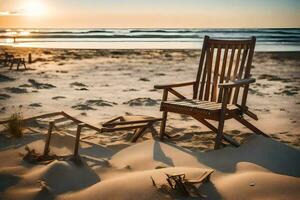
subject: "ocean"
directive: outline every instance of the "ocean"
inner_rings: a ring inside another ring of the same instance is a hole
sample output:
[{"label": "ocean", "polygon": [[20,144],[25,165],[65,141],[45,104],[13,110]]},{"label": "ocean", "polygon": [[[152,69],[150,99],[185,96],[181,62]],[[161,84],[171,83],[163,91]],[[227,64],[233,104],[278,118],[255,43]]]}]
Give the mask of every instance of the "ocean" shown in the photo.
[{"label": "ocean", "polygon": [[247,38],[254,36],[257,38],[256,51],[300,51],[300,28],[269,28],[233,29],[224,28],[220,29],[203,29],[205,28],[194,29],[109,29],[100,28],[94,29],[10,29],[0,28],[0,45],[9,45],[19,47],[63,48],[78,49],[201,49],[204,36],[207,35],[214,38],[239,39]]}]

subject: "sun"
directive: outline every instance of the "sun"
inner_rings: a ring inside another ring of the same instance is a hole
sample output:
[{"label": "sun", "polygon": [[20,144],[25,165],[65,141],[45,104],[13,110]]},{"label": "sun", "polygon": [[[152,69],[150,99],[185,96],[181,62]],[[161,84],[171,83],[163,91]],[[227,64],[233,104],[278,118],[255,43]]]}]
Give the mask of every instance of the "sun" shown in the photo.
[{"label": "sun", "polygon": [[41,0],[26,0],[28,1],[24,1],[23,8],[24,13],[29,16],[38,16],[45,15],[46,13],[46,8],[43,1]]}]

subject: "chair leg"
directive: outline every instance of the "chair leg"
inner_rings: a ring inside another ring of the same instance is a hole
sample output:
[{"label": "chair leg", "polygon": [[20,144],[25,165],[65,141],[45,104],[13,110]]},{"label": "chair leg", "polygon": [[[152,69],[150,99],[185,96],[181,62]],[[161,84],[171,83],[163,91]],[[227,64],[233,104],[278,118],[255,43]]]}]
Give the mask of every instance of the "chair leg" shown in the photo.
[{"label": "chair leg", "polygon": [[262,135],[266,137],[270,137],[269,136],[259,129],[252,124],[248,121],[241,117],[236,115],[237,116],[234,116],[235,119],[242,124],[255,133],[258,134]]},{"label": "chair leg", "polygon": [[167,117],[167,113],[168,112],[164,111],[163,110],[162,119],[160,130],[160,140],[162,141],[165,135],[165,129]]},{"label": "chair leg", "polygon": [[221,117],[218,125],[218,130],[217,135],[215,139],[215,144],[214,149],[218,149],[220,148],[223,136],[224,122],[225,122],[224,117]]}]

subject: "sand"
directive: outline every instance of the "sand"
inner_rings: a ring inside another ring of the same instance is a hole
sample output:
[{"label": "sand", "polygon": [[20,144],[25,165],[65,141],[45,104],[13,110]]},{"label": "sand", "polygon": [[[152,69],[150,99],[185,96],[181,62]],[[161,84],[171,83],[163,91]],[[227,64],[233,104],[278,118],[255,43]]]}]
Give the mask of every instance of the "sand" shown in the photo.
[{"label": "sand", "polygon": [[[5,128],[1,126],[0,143],[0,199],[166,199],[183,198],[177,194],[163,189],[167,183],[165,173],[184,173],[191,178],[199,176],[206,170],[211,169],[215,170],[209,182],[198,187],[205,199],[300,199],[300,152],[299,114],[300,52],[286,52],[268,53],[255,53],[254,62],[253,77],[257,79],[251,90],[248,105],[259,116],[259,121],[252,122],[272,137],[270,138],[259,137],[233,121],[226,122],[224,131],[243,144],[238,149],[229,146],[213,152],[213,133],[189,117],[182,115],[170,114],[166,131],[174,136],[173,141],[160,142],[150,133],[145,134],[136,144],[129,143],[133,132],[125,131],[98,134],[88,129],[84,129],[79,151],[84,165],[78,166],[69,160],[74,148],[74,137],[76,130],[75,124],[56,117],[59,129],[55,129],[51,146],[51,153],[62,156],[59,160],[43,165],[30,164],[22,159],[25,153],[25,145],[42,153],[49,119],[42,119],[29,123],[22,139],[10,138]],[[194,80],[200,51],[191,50],[83,50],[12,48],[7,47],[6,50],[25,56],[31,51],[34,62],[28,66],[29,70],[11,71],[6,68],[0,68],[0,118],[5,119],[15,112],[21,112],[23,117],[29,117],[39,114],[64,110],[73,116],[99,127],[106,120],[119,115],[141,115],[160,116],[159,107],[162,92],[153,89],[153,85]],[[192,88],[185,88],[181,91],[188,96],[192,94]],[[154,127],[159,131],[159,123]],[[151,176],[157,185],[152,184]]]}]

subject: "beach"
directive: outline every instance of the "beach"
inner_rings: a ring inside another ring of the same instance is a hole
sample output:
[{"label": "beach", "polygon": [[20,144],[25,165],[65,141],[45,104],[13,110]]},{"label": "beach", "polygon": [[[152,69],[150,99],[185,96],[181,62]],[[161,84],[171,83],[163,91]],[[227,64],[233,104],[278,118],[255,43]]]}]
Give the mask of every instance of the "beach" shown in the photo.
[{"label": "beach", "polygon": [[[229,145],[219,150],[213,151],[215,135],[192,118],[185,115],[169,114],[166,132],[174,137],[169,141],[159,142],[157,134],[148,132],[134,144],[129,141],[133,131],[119,131],[111,133],[98,133],[89,129],[83,129],[79,152],[84,164],[79,167],[69,160],[57,160],[45,165],[34,165],[22,160],[26,145],[41,153],[42,151],[50,119],[41,119],[29,124],[24,133],[23,138],[10,138],[5,127],[1,126],[0,151],[0,198],[7,199],[171,199],[182,198],[162,189],[162,185],[166,184],[165,173],[184,173],[189,177],[197,177],[207,169],[214,170],[210,182],[199,187],[204,199],[300,199],[300,173],[300,114],[300,52],[255,52],[252,73],[256,81],[250,88],[247,105],[258,117],[259,121],[249,120],[271,137],[267,138],[256,134],[232,120],[226,121],[225,132],[241,144],[238,149]],[[195,81],[201,51],[196,49],[181,50],[169,49],[160,50],[152,49],[143,50],[67,49],[33,48],[21,47],[17,48],[1,46],[2,50],[27,58],[31,52],[33,63],[27,65],[28,70],[11,70],[7,67],[0,67],[0,120],[8,119],[12,113],[20,112],[23,118],[59,111],[63,111],[83,121],[98,127],[107,120],[120,115],[147,115],[161,118],[160,106],[162,91],[154,89],[153,85],[191,81]],[[53,141],[50,146],[51,152],[60,155],[72,154],[76,129],[75,124],[62,121],[61,126],[53,132]],[[192,87],[183,87],[180,91],[187,96],[192,97]],[[154,127],[159,133],[159,122]],[[156,184],[152,183],[151,176]]]}]

